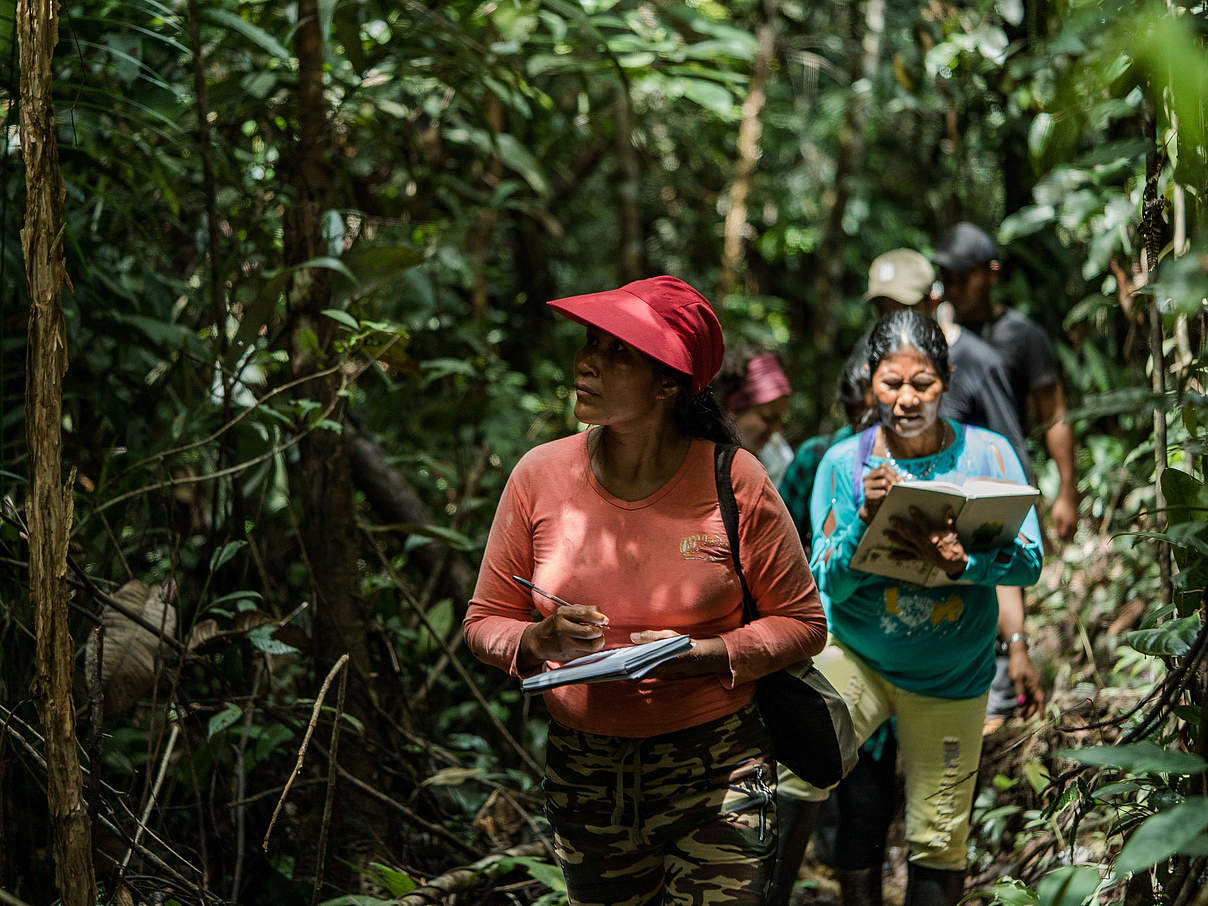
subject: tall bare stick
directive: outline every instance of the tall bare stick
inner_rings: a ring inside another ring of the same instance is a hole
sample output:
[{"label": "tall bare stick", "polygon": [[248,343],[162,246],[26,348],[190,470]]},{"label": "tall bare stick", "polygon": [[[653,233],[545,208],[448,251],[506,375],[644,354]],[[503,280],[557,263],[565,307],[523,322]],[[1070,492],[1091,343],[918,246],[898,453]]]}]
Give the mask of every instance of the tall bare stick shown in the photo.
[{"label": "tall bare stick", "polygon": [[[327,675],[316,698],[311,717],[298,752],[296,763],[275,808],[262,843],[262,848],[267,852],[270,837],[281,809],[295,780],[301,771],[310,739],[317,724],[322,705],[331,683],[336,674],[346,665],[349,659],[348,654],[344,654],[333,666]],[[334,764],[334,756],[330,760]]]},{"label": "tall bare stick", "polygon": [[121,865],[121,877],[124,878],[125,872],[133,853],[139,846],[145,832],[153,810],[158,801],[160,793],[174,749],[180,733],[180,727],[179,723],[174,723],[162,756],[154,784],[139,821],[132,843],[125,856]]},{"label": "tall bare stick", "polygon": [[326,795],[319,840],[315,880],[312,895],[311,906],[318,906],[323,884],[326,855],[334,798],[335,786],[338,774],[338,751],[339,737],[343,718],[348,670],[341,673],[337,696],[337,703],[333,721],[328,759],[329,764]]},{"label": "tall bare stick", "polygon": [[58,40],[57,0],[18,0],[16,22],[20,59],[20,144],[26,172],[26,212],[21,237],[30,302],[26,396],[31,482],[27,508],[30,554],[30,597],[34,612],[36,643],[36,672],[33,687],[46,742],[48,808],[52,830],[56,885],[65,906],[90,906],[96,902],[96,884],[91,852],[91,824],[84,801],[82,773],[77,754],[72,687],[74,644],[68,625],[67,549],[72,515],[71,482],[63,489],[61,452],[62,384],[68,363],[62,308],[62,288],[68,280],[63,254],[63,179],[60,171],[54,121],[52,60]]},{"label": "tall bare stick", "polygon": [[[1162,476],[1168,464],[1167,427],[1165,404],[1166,382],[1163,321],[1158,294],[1153,294],[1149,310],[1150,348],[1152,371],[1152,388],[1158,401],[1153,414],[1155,453],[1154,489],[1155,495],[1156,531],[1162,531],[1167,521],[1167,503],[1162,484]],[[1160,248],[1159,225],[1161,207],[1156,187],[1165,161],[1156,151],[1151,151],[1147,158],[1147,176],[1143,199],[1142,223],[1138,229],[1145,243],[1140,256],[1142,281],[1145,286],[1151,283],[1157,268]],[[1166,542],[1158,542],[1157,553],[1163,603],[1170,604],[1173,597],[1171,547]]]}]

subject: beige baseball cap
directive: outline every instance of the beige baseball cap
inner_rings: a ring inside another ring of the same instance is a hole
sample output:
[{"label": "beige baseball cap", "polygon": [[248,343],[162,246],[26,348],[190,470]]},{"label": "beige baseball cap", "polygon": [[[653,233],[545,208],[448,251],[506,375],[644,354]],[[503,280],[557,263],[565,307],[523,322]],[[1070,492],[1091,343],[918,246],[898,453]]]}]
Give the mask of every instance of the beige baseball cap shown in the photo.
[{"label": "beige baseball cap", "polygon": [[935,277],[934,268],[925,256],[914,250],[902,248],[889,251],[877,257],[870,266],[867,291],[863,297],[866,302],[879,297],[887,297],[903,305],[914,306],[929,296]]}]

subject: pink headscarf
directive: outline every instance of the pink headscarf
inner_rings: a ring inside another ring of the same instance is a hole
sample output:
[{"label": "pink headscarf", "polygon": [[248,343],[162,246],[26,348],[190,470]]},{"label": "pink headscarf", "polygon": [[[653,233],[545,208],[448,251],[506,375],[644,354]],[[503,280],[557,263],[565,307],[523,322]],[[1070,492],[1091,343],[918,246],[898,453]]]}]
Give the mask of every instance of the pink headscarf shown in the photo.
[{"label": "pink headscarf", "polygon": [[752,357],[747,365],[743,381],[736,390],[729,394],[725,401],[725,407],[734,413],[787,396],[792,392],[787,376],[774,353],[765,353]]}]

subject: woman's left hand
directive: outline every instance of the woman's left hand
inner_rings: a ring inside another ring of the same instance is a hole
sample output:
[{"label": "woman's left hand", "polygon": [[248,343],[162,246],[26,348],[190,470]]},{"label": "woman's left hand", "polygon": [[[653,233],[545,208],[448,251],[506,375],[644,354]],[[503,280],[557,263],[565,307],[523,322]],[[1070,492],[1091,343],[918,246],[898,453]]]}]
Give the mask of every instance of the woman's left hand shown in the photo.
[{"label": "woman's left hand", "polygon": [[[693,648],[653,669],[645,676],[661,678],[692,676],[728,672],[730,668],[728,651],[720,638],[693,639]],[[676,630],[648,630],[631,633],[630,639],[636,646],[679,635]]]},{"label": "woman's left hand", "polygon": [[886,535],[895,546],[890,556],[898,560],[920,560],[937,566],[952,579],[959,578],[966,568],[968,558],[955,528],[955,516],[951,508],[947,509],[943,521],[937,525],[927,518],[916,507],[911,507],[910,512],[913,522],[909,523],[899,518],[891,520],[892,528]]},{"label": "woman's left hand", "polygon": [[1020,716],[1026,719],[1032,717],[1043,708],[1045,700],[1038,673],[1031,661],[1026,645],[1020,644],[1011,646],[1009,650],[1008,675],[1016,693],[1019,706]]}]

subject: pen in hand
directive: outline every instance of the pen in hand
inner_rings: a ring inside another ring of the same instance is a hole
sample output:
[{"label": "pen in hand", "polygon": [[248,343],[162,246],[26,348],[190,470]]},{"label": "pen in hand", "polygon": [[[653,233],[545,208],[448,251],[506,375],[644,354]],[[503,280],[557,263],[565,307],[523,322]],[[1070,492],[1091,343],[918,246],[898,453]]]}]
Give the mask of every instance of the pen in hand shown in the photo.
[{"label": "pen in hand", "polygon": [[[571,603],[557,596],[542,589],[531,582],[513,574],[512,579],[534,592],[552,601],[559,606],[575,607]],[[605,615],[603,621],[585,621],[594,625],[605,627],[609,625],[607,616]]]}]

